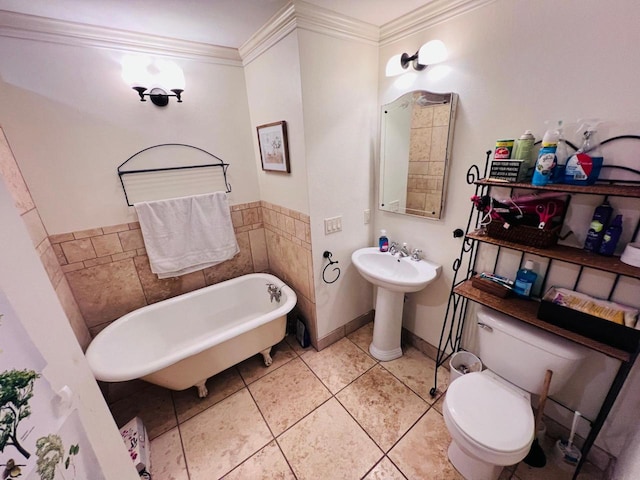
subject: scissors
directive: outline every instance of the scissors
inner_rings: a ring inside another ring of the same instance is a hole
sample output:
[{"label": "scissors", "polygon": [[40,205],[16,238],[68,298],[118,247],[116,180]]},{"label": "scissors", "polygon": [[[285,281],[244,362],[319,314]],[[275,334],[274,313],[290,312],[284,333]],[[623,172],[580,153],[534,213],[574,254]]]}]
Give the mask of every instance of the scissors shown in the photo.
[{"label": "scissors", "polygon": [[545,204],[540,204],[536,205],[536,211],[538,215],[540,221],[538,225],[538,229],[544,229],[549,221],[556,215],[558,210],[556,206],[555,202],[548,202]]}]

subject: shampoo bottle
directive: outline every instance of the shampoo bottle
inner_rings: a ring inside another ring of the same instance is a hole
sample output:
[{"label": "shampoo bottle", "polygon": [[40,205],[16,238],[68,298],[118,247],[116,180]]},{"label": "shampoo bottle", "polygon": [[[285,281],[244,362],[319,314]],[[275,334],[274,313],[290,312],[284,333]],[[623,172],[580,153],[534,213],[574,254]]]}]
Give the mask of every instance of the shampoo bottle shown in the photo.
[{"label": "shampoo bottle", "polygon": [[610,225],[607,229],[604,235],[598,252],[602,255],[608,256],[612,256],[614,254],[617,244],[622,233],[622,215],[617,215]]},{"label": "shampoo bottle", "polygon": [[525,263],[524,268],[518,270],[514,286],[514,291],[517,295],[525,297],[529,297],[534,284],[537,278],[537,274],[533,271],[534,265],[533,261],[527,260]]},{"label": "shampoo bottle", "polygon": [[386,235],[386,230],[382,229],[380,232],[379,243],[379,248],[380,252],[387,252],[389,248],[389,243],[388,238]]},{"label": "shampoo bottle", "polygon": [[532,184],[538,186],[543,186],[549,183],[552,177],[557,162],[556,155],[557,145],[559,138],[559,134],[558,130],[550,130],[552,129],[546,131],[542,141],[542,147],[539,152],[534,171],[532,180]]},{"label": "shampoo bottle", "polygon": [[589,228],[585,242],[584,247],[585,250],[593,252],[598,252],[605,232],[605,229],[608,224],[612,214],[613,209],[606,198],[603,203],[595,209]]}]

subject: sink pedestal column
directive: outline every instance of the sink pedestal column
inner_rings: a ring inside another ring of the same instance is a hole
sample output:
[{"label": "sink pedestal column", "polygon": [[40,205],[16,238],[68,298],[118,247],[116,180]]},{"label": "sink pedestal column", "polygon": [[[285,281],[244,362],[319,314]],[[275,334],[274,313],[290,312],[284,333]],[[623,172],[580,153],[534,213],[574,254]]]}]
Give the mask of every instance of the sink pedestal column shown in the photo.
[{"label": "sink pedestal column", "polygon": [[369,347],[369,351],[373,357],[381,361],[388,361],[401,357],[403,354],[401,347],[402,313],[403,311],[404,293],[400,292],[395,292],[379,286],[377,290],[376,308],[375,313],[373,336],[373,340]]}]

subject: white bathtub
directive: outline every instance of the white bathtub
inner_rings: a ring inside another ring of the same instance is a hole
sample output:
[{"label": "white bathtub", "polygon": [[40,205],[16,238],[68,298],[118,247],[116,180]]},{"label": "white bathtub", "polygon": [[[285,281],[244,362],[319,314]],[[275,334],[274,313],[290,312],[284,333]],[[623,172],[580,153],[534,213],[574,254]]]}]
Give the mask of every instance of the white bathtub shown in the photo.
[{"label": "white bathtub", "polygon": [[[258,353],[262,353],[267,366],[271,364],[270,349],[285,337],[286,315],[295,306],[297,299],[294,291],[275,276],[267,274],[249,274],[140,308],[118,319],[98,334],[86,350],[86,357],[96,379],[108,382],[119,382],[138,378],[174,390],[183,390],[192,386],[198,387],[200,397],[207,396],[205,381],[210,377]],[[280,301],[271,301],[266,284],[274,284],[282,289]]]}]

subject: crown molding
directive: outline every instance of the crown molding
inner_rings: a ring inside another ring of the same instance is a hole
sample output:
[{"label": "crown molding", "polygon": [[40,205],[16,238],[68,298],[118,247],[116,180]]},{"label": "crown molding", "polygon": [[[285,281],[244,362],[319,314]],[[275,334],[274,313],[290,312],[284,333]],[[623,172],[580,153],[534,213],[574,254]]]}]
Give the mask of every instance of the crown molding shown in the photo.
[{"label": "crown molding", "polygon": [[238,49],[244,65],[248,64],[297,28],[311,31],[339,38],[347,38],[378,46],[380,31],[379,27],[357,20],[317,6],[301,0],[291,0],[245,43]]},{"label": "crown molding", "polygon": [[137,33],[64,21],[0,10],[0,36],[67,45],[92,47],[141,52],[150,54],[179,57],[213,63],[234,66],[243,66],[237,49],[146,34]]},{"label": "crown molding", "polygon": [[406,37],[460,15],[493,2],[496,0],[433,0],[425,5],[397,19],[383,25],[380,30],[380,46],[385,46],[400,40]]}]

